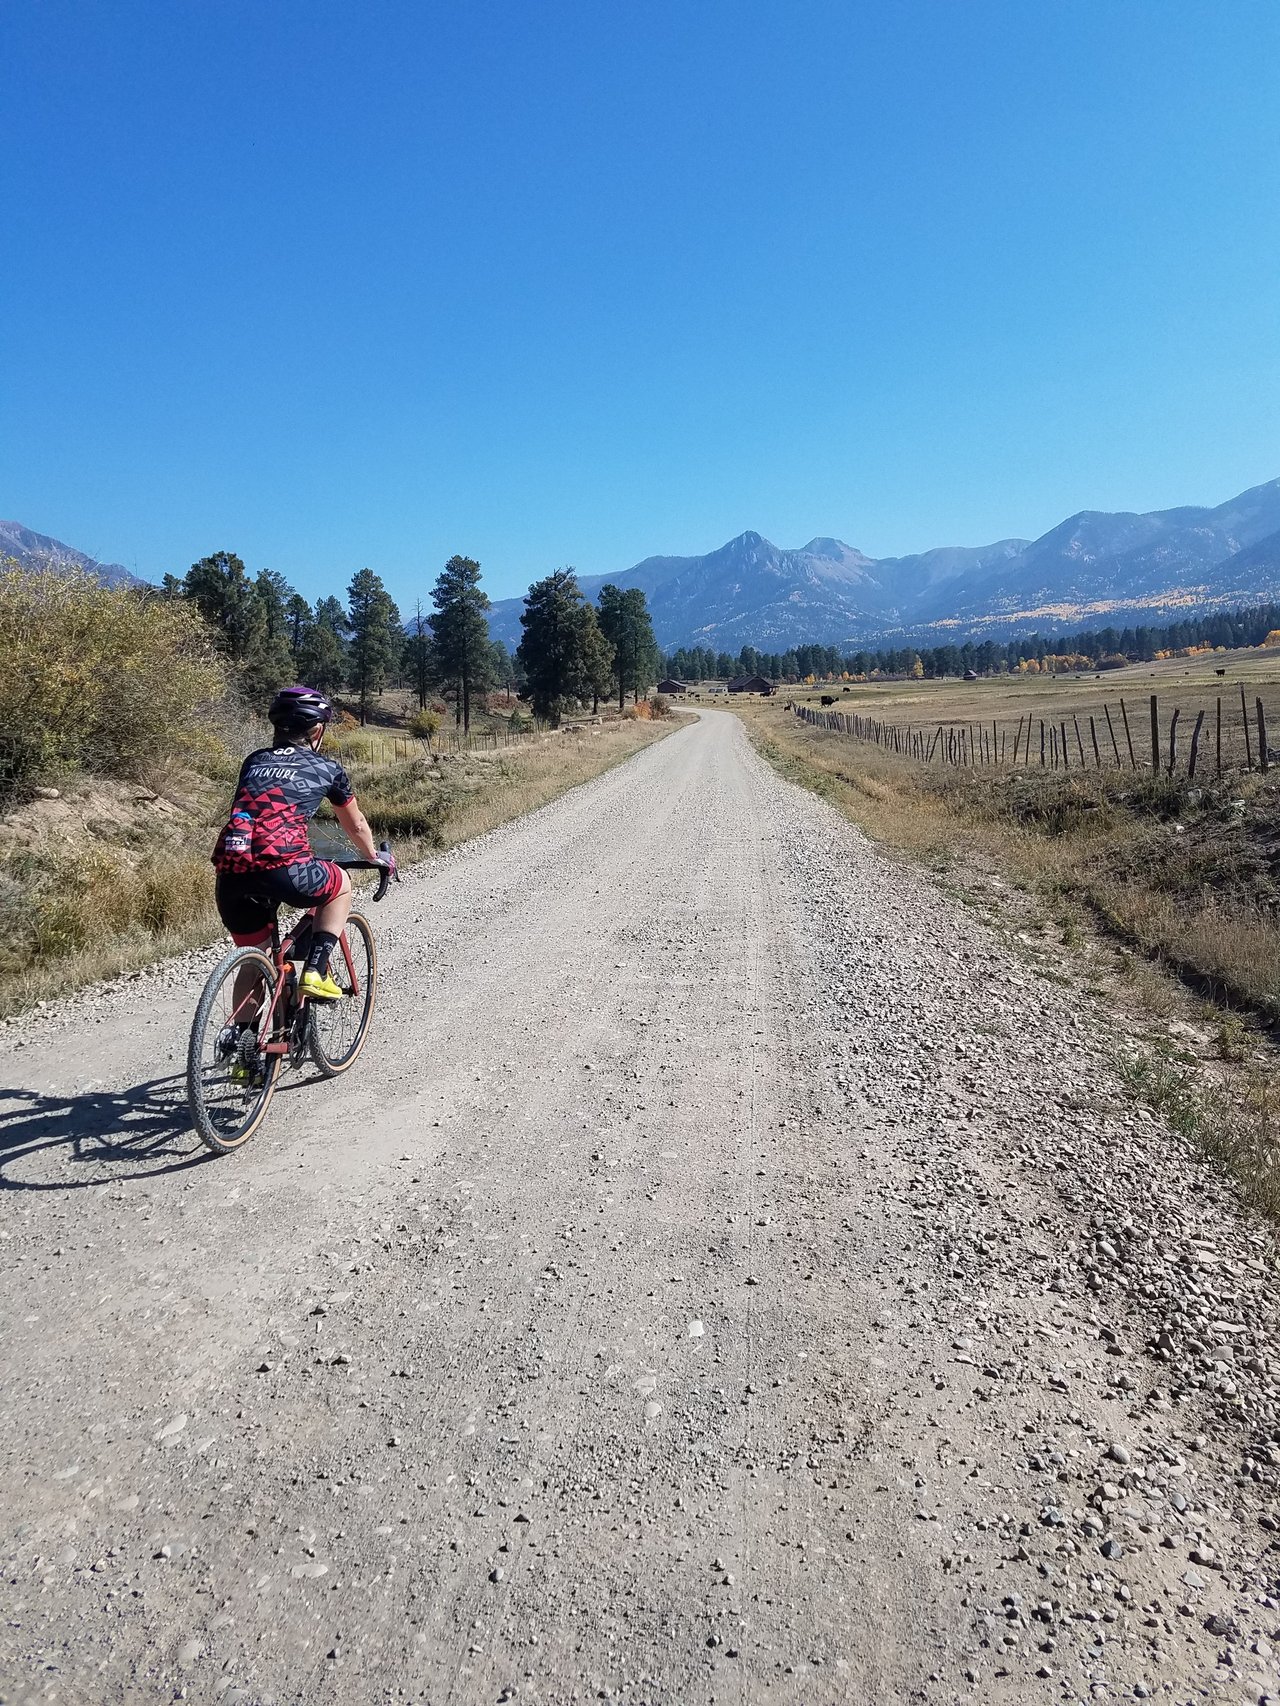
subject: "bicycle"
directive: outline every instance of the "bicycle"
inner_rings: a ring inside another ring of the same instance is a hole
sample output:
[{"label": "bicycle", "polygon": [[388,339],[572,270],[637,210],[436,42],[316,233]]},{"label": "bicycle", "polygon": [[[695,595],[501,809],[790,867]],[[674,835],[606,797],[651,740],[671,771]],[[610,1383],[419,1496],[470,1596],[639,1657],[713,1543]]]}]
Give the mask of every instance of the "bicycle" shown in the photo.
[{"label": "bicycle", "polygon": [[[188,1100],[194,1125],[207,1148],[222,1156],[239,1148],[261,1127],[285,1061],[297,1068],[308,1054],[324,1078],[339,1076],[353,1065],[365,1042],[376,999],[377,955],[371,924],[361,911],[352,910],[331,959],[330,974],[345,992],[342,1001],[314,1001],[299,993],[298,980],[309,951],[314,908],[302,912],[282,938],[277,916],[269,948],[237,948],[228,953],[210,975],[198,1003],[189,1042],[187,1070]],[[373,902],[383,899],[392,877],[387,866],[363,859],[334,859],[347,870],[375,869],[381,872]]]}]

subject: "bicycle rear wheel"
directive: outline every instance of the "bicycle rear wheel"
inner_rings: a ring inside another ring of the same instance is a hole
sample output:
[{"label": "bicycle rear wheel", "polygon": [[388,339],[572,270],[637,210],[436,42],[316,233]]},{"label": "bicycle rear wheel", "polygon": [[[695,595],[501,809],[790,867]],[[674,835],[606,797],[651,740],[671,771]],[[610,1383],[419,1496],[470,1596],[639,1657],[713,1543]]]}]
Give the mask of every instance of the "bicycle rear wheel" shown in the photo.
[{"label": "bicycle rear wheel", "polygon": [[[236,949],[215,968],[202,993],[192,1027],[188,1053],[188,1099],[194,1125],[209,1150],[224,1155],[241,1146],[260,1127],[275,1088],[282,1056],[262,1053],[260,1028],[266,1024],[280,975],[272,960],[256,949]],[[235,992],[237,977],[254,975],[252,992],[238,1003]]]},{"label": "bicycle rear wheel", "polygon": [[[365,1042],[376,999],[377,957],[372,929],[365,916],[352,911],[341,939],[331,955],[330,975],[344,991],[343,1000],[326,1002],[309,1000],[307,1041],[312,1058],[321,1073],[332,1078],[351,1067]],[[344,938],[350,955],[350,966],[343,951]]]}]

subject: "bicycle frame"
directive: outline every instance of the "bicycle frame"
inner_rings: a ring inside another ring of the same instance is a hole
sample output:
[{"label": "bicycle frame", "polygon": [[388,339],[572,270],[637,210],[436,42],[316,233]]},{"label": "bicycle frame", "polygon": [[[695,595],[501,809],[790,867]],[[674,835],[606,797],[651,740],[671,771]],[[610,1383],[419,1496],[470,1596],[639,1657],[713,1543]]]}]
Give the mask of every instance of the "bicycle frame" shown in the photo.
[{"label": "bicycle frame", "polygon": [[[277,915],[272,922],[269,958],[274,962],[278,975],[275,994],[262,1027],[270,1039],[262,1046],[262,1052],[269,1054],[289,1053],[290,1043],[287,1029],[283,1028],[276,1013],[287,990],[295,1001],[295,1014],[305,1010],[307,996],[299,996],[294,980],[288,976],[288,963],[294,956],[292,951],[301,933],[310,927],[318,909],[314,907],[302,912],[282,940]],[[348,870],[377,869],[381,874],[373,899],[378,902],[385,893],[391,876],[385,865],[358,859],[334,860]],[[350,995],[358,998],[360,991],[345,926],[338,939],[350,979]],[[237,1019],[241,1006],[247,1006],[254,1000],[250,995],[232,1011],[232,1020]],[[389,842],[383,841],[382,850],[390,854]]]},{"label": "bicycle frame", "polygon": [[[299,993],[295,981],[288,975],[289,963],[295,956],[293,951],[298,939],[311,925],[316,909],[311,909],[301,915],[282,940],[277,920],[272,927],[272,957],[279,973],[274,997],[264,1023],[270,1038],[262,1047],[265,1054],[283,1054],[289,1052],[291,1046],[287,1028],[277,1016],[277,1010],[286,996],[293,996],[293,1013],[284,1016],[290,1019],[300,1014],[306,1007],[308,997]],[[358,996],[360,992],[345,927],[338,938],[351,982],[351,996]]]}]

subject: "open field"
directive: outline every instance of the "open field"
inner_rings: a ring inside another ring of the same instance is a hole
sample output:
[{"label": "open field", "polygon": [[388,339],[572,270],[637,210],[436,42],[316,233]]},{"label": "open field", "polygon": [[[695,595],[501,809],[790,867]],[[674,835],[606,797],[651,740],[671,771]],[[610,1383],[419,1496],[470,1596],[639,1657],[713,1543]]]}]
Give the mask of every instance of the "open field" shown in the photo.
[{"label": "open field", "polygon": [[[1201,711],[1205,716],[1199,763],[1216,771],[1218,709],[1221,704],[1223,769],[1233,769],[1259,757],[1255,702],[1261,697],[1270,746],[1280,745],[1280,649],[1256,649],[1161,660],[1116,670],[1062,675],[997,675],[976,680],[840,682],[782,688],[774,701],[755,701],[756,705],[797,703],[821,709],[824,697],[835,700],[830,710],[870,717],[900,731],[915,731],[929,743],[937,730],[974,731],[976,749],[984,763],[1010,765],[1020,726],[1019,760],[1026,763],[1030,728],[1030,763],[1039,767],[1040,727],[1066,735],[1066,768],[1151,768],[1150,697],[1157,696],[1162,766],[1167,765],[1169,728],[1177,710],[1179,767],[1185,769],[1191,736]],[[934,762],[940,762],[948,747],[940,740],[934,747]],[[1246,745],[1241,688],[1250,725]],[[1046,741],[1046,761],[1052,763],[1052,749]]]},{"label": "open field", "polygon": [[[156,779],[150,788],[73,776],[65,778],[58,798],[29,800],[0,819],[0,1016],[90,982],[134,971],[156,959],[216,940],[221,928],[213,907],[213,876],[208,854],[227,807],[239,760],[228,758],[224,773],[210,779],[185,773]],[[379,735],[365,745],[366,757],[348,755],[350,774],[375,832],[390,836],[403,863],[455,844],[530,810],[619,762],[669,731],[675,724],[614,718],[573,732],[539,733],[510,748],[451,750],[424,758],[395,758],[392,737]],[[324,817],[317,819],[317,846],[324,851]]]}]

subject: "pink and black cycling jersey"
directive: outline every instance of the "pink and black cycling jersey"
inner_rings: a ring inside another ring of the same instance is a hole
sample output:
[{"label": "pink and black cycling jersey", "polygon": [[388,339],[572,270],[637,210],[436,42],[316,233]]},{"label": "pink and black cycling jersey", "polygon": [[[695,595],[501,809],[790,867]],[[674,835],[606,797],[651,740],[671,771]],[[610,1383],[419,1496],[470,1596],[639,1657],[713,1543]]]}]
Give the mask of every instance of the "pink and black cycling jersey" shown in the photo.
[{"label": "pink and black cycling jersey", "polygon": [[305,746],[256,750],[245,759],[240,772],[229,821],[219,836],[211,859],[219,873],[236,874],[276,869],[313,859],[307,826],[324,800],[340,807],[354,800],[354,792],[343,766]]}]

